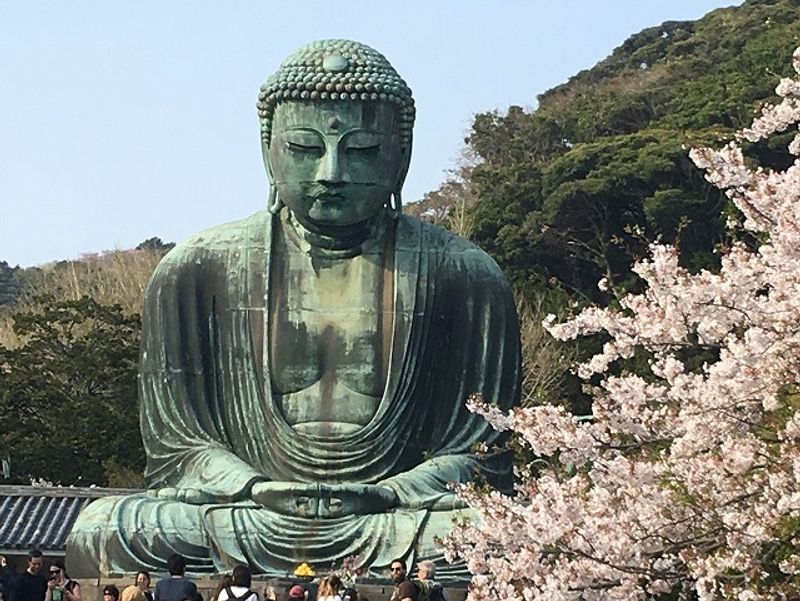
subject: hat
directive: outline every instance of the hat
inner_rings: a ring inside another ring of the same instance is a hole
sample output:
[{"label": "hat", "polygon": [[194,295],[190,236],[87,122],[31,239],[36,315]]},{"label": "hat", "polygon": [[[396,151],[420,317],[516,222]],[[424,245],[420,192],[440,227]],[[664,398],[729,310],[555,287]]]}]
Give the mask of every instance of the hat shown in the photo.
[{"label": "hat", "polygon": [[303,599],[305,596],[305,588],[301,585],[297,584],[291,587],[288,594],[289,598],[296,599]]}]

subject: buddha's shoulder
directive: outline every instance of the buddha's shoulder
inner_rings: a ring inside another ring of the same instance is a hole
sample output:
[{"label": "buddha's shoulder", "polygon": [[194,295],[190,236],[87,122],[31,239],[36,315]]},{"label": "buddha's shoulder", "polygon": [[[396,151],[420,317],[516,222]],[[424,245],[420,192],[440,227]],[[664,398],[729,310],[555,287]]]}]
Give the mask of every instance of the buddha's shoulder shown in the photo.
[{"label": "buddha's shoulder", "polygon": [[175,265],[205,257],[220,256],[233,252],[237,252],[255,244],[263,246],[265,231],[271,216],[267,211],[260,211],[246,218],[213,226],[203,230],[189,237],[175,246],[165,257],[163,262]]},{"label": "buddha's shoulder", "polygon": [[189,276],[205,272],[215,266],[222,267],[230,262],[231,257],[250,248],[263,249],[265,232],[271,216],[267,211],[261,211],[246,218],[218,225],[202,230],[179,243],[164,256],[155,270],[153,279],[176,276]]},{"label": "buddha's shoulder", "polygon": [[411,216],[403,215],[398,225],[398,231],[400,239],[405,239],[406,243],[412,243],[415,239],[421,241],[420,247],[440,257],[442,265],[452,270],[456,270],[464,274],[481,275],[488,278],[506,280],[496,262],[487,253],[470,241],[444,228],[428,223]]}]

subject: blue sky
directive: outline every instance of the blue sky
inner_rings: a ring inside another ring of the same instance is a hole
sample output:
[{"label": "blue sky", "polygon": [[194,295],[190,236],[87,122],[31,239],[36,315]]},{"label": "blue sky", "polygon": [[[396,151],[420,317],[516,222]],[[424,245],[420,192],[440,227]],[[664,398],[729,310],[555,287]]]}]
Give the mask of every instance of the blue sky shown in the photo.
[{"label": "blue sky", "polygon": [[231,1],[0,1],[0,260],[27,266],[115,248],[128,248],[153,235],[175,242],[207,226],[240,218],[266,206],[267,181],[261,162],[255,104],[259,85],[293,49],[312,39],[349,38],[365,42],[386,55],[413,90],[418,109],[413,160],[403,195],[409,202],[438,186],[457,159],[473,113],[520,105],[533,108],[536,95],[600,61],[631,34],[667,20],[696,19],[713,9],[741,3],[721,0],[510,0],[495,2],[471,0],[409,0],[405,2]]}]

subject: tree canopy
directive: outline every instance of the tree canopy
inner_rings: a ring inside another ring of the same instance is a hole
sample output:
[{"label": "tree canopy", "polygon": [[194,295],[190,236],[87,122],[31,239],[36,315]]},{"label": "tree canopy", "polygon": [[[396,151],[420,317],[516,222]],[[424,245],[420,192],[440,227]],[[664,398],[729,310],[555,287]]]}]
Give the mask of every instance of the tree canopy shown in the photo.
[{"label": "tree canopy", "polygon": [[22,482],[38,479],[63,484],[134,486],[141,484],[144,456],[138,421],[136,382],[140,328],[139,315],[126,315],[119,306],[102,305],[87,296],[78,300],[41,299],[37,308],[16,313],[13,318],[15,331],[24,342],[16,348],[0,348],[0,457],[10,459],[12,479]]},{"label": "tree canopy", "polygon": [[[725,195],[704,180],[688,160],[684,146],[713,143],[746,124],[764,99],[775,99],[774,87],[800,37],[800,2],[796,0],[747,0],[742,6],[715,10],[697,21],[667,22],[632,35],[606,59],[539,96],[537,109],[528,111],[514,105],[505,113],[496,112],[477,114],[466,142],[475,164],[461,178],[468,184],[472,239],[496,258],[518,288],[540,297],[556,290],[558,299],[607,302],[610,297],[597,289],[596,282],[602,277],[624,290],[637,284],[629,267],[652,239],[678,244],[683,264],[692,269],[717,265],[716,248],[728,243],[724,226]],[[782,140],[778,138],[747,147],[748,153],[762,165],[784,168],[791,163]]]}]

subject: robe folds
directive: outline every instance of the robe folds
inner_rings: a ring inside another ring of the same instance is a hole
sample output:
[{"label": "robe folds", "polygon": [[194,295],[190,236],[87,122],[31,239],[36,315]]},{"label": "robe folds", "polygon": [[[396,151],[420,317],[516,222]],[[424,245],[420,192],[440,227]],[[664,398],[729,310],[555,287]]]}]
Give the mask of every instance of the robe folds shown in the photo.
[{"label": "robe folds", "polygon": [[[325,569],[352,555],[376,572],[398,557],[441,560],[432,537],[445,535],[455,514],[447,483],[470,481],[479,469],[491,479],[508,477],[508,457],[476,458],[474,444],[496,442],[497,435],[484,419],[468,412],[464,400],[474,392],[506,409],[518,403],[520,382],[519,330],[514,301],[507,281],[493,260],[477,247],[443,229],[403,215],[393,221],[394,319],[385,389],[372,419],[354,432],[326,437],[300,434],[288,424],[271,392],[270,350],[282,348],[269,340],[269,278],[274,216],[264,210],[244,220],[206,230],[173,249],[157,267],[146,294],[139,382],[141,427],[147,458],[146,478],[151,489],[201,490],[205,498],[199,503],[144,494],[99,499],[83,510],[69,537],[67,559],[72,576],[124,573],[145,569],[162,572],[168,556],[176,552],[186,556],[189,572],[220,572],[238,563],[248,563],[256,574],[284,575],[303,561]],[[400,500],[400,507],[374,514],[319,518],[280,515],[247,498],[253,483],[260,482],[379,484],[393,489]]]}]

